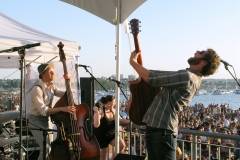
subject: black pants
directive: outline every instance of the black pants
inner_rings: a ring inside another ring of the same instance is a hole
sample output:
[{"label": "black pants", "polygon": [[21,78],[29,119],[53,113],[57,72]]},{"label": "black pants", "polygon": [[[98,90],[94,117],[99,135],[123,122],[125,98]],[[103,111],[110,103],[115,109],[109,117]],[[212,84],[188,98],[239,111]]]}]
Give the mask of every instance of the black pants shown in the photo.
[{"label": "black pants", "polygon": [[148,155],[148,160],[176,160],[176,148],[177,140],[175,135],[174,135],[169,131],[168,130],[151,128],[148,127],[146,133],[146,143]]}]

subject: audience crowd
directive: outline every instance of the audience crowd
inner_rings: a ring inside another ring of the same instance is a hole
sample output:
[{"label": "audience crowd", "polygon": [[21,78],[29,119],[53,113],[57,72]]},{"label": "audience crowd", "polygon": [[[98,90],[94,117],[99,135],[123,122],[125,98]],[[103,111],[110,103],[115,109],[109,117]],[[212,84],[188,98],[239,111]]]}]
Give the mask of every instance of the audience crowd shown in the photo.
[{"label": "audience crowd", "polygon": [[[184,108],[179,113],[179,130],[188,128],[189,129],[214,133],[220,133],[230,135],[240,135],[240,108],[235,110],[231,108],[228,104],[209,104],[207,107],[200,103]],[[208,138],[204,136],[198,136],[198,143],[201,143],[201,159],[209,159],[209,144],[213,144],[226,146],[231,147],[235,147],[235,149],[230,149],[231,157],[229,158],[229,149],[226,147],[222,147],[220,152],[221,156],[221,159],[236,159],[240,159],[240,150],[236,148],[240,148],[240,143],[232,140],[228,140],[215,138]],[[10,95],[4,94],[0,96],[0,112],[12,110],[18,110],[19,104],[19,96],[15,95]],[[178,139],[185,140],[189,141],[189,145],[186,141],[184,147],[184,155],[185,159],[191,159],[190,154],[191,156],[191,145],[190,141],[192,141],[192,135],[183,134],[179,133],[178,135]],[[129,119],[128,114],[126,110],[126,104],[122,102],[120,110],[120,115],[121,119]],[[219,147],[211,146],[210,153],[211,159],[216,159]],[[183,150],[181,142],[177,144],[181,152]],[[123,130],[129,132],[129,126],[123,128]],[[132,132],[137,131],[133,124]],[[124,141],[129,141],[126,137]]]},{"label": "audience crowd", "polygon": [[[190,129],[214,133],[220,133],[230,135],[240,135],[240,109],[234,110],[227,104],[209,104],[207,107],[200,103],[184,108],[179,114],[179,129],[189,128]],[[214,144],[218,145],[227,146],[227,147],[221,147],[220,153],[221,155],[221,159],[229,159],[229,151],[228,147],[236,147],[240,147],[239,143],[232,140],[212,138],[208,138],[204,136],[198,136],[198,143],[201,143],[201,151],[202,159],[208,159],[209,155],[209,144]],[[219,147],[215,146],[211,146],[210,151],[210,156],[212,159],[216,159],[218,153]],[[230,149],[230,155],[236,159],[240,158],[239,149]],[[179,134],[177,138],[192,141],[192,135],[187,135]],[[184,156],[189,157],[191,148],[190,144],[186,143],[184,150],[187,155]],[[178,145],[181,147],[181,144]]]}]

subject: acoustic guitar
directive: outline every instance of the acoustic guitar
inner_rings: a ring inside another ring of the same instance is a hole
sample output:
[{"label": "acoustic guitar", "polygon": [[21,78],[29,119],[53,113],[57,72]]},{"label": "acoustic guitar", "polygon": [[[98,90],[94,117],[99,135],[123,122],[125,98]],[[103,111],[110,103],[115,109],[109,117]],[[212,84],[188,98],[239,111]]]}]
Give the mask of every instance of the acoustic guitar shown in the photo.
[{"label": "acoustic guitar", "polygon": [[[142,121],[144,115],[147,110],[151,104],[156,94],[158,93],[159,89],[151,86],[144,81],[139,77],[138,79],[133,81],[129,81],[129,86],[131,94],[131,97],[129,111],[129,117],[132,122],[138,125],[144,125],[144,123]],[[140,52],[139,40],[138,36],[140,31],[139,29],[139,25],[140,21],[137,19],[132,19],[130,22],[131,32],[133,36],[134,41],[135,49],[136,52]],[[142,60],[142,55],[140,54],[137,59],[137,62],[141,65],[143,65]]]}]

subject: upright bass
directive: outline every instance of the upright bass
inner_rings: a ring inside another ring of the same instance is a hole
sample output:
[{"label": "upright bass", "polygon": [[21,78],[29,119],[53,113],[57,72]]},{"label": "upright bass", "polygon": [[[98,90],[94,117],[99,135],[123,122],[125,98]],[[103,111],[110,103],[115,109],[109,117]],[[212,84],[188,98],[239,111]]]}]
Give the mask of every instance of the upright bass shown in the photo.
[{"label": "upright bass", "polygon": [[[60,100],[56,103],[54,107],[67,106],[76,106],[76,113],[72,114],[64,112],[60,112],[52,115],[51,118],[57,126],[58,131],[56,140],[51,144],[51,148],[50,159],[53,160],[100,160],[100,150],[99,145],[93,133],[89,133],[86,126],[86,122],[89,117],[89,110],[88,106],[83,104],[77,105],[74,104],[73,96],[71,90],[70,84],[70,80],[65,80],[66,90],[64,96],[60,98]],[[58,46],[59,50],[60,59],[63,65],[64,74],[68,74],[65,55],[63,49],[63,44],[60,42]]]},{"label": "upright bass", "polygon": [[[129,111],[129,117],[132,122],[138,125],[144,125],[144,123],[142,121],[144,115],[151,103],[152,103],[153,99],[158,92],[159,89],[151,86],[144,81],[139,77],[138,79],[133,81],[129,81],[129,86],[131,94],[131,99]],[[133,35],[134,43],[135,47],[135,51],[138,52],[140,51],[139,40],[138,35],[140,31],[139,28],[139,22],[141,22],[137,19],[132,19],[130,22],[131,32]],[[142,61],[142,57],[141,54],[140,54],[137,59],[137,62],[141,65],[143,65]]]}]

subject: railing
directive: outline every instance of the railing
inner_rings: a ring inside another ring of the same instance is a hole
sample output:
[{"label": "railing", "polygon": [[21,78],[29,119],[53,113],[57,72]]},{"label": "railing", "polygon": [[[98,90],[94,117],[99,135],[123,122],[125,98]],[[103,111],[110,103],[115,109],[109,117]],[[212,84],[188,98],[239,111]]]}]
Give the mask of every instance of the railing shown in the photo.
[{"label": "railing", "polygon": [[[223,141],[226,140],[230,140],[234,143],[232,144],[237,144],[238,141],[240,145],[240,136],[236,135],[231,135],[219,133],[204,132],[196,130],[185,129],[181,129],[178,133],[184,135],[183,137],[189,136],[192,138],[188,140],[184,138],[178,138],[178,147],[181,151],[181,152],[177,157],[177,159],[184,160],[203,160],[207,159],[224,160],[233,160],[238,159],[234,156],[234,152],[238,150],[240,154],[240,148],[235,145],[230,146],[219,143],[216,144],[211,142],[211,140],[219,140]],[[120,136],[125,140],[126,144],[126,153],[134,155],[146,156],[147,154],[145,144],[145,137],[144,139],[145,134],[144,133],[136,132],[131,132],[131,142],[130,139],[130,133],[128,132],[121,132]],[[206,142],[200,141],[200,137],[206,137],[204,138],[208,140]],[[130,141],[132,146],[130,149]],[[186,147],[189,146],[191,147]]]},{"label": "railing", "polygon": [[[181,159],[187,159],[187,157],[185,157],[186,153],[185,148],[185,144],[188,143],[190,144],[190,154],[189,159],[195,160],[200,159],[206,159],[204,158],[211,159],[215,159],[219,160],[224,159],[238,159],[234,156],[234,152],[238,150],[240,152],[240,148],[236,146],[237,142],[240,142],[240,136],[236,135],[231,135],[219,133],[203,132],[197,130],[183,129],[179,131],[181,132],[180,133],[184,135],[188,135],[192,137],[191,140],[178,139],[178,142],[182,144],[181,146],[179,145],[183,153],[181,156]],[[213,144],[210,140],[214,140],[213,139],[222,141],[225,140],[232,140],[232,146],[224,145],[220,144],[222,143]],[[199,136],[200,137],[207,137],[208,140],[207,143],[205,142],[198,141]],[[201,147],[205,146],[205,152],[207,149],[207,157],[202,156],[203,151]],[[225,155],[221,154],[225,152]],[[223,155],[224,157],[221,156]]]}]

